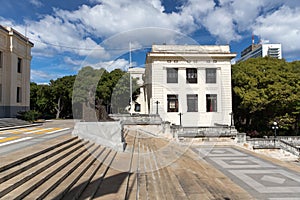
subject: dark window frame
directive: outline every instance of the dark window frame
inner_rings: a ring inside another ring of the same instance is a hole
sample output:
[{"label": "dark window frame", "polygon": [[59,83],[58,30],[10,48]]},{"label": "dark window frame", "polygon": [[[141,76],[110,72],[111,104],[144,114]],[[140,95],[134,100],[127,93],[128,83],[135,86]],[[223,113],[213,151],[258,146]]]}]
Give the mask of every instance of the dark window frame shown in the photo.
[{"label": "dark window frame", "polygon": [[217,94],[206,94],[206,112],[217,112],[218,110]]},{"label": "dark window frame", "polygon": [[17,87],[17,92],[16,101],[17,103],[21,103],[22,101],[22,91],[21,87]]},{"label": "dark window frame", "polygon": [[167,95],[167,112],[178,112],[179,110],[178,99],[178,95],[176,94],[169,94],[171,95]]},{"label": "dark window frame", "polygon": [[19,58],[18,56],[17,67],[17,71],[18,73],[22,73],[22,58]]},{"label": "dark window frame", "polygon": [[215,68],[206,68],[206,83],[217,83],[217,69]]},{"label": "dark window frame", "polygon": [[4,52],[0,51],[0,68],[4,67],[3,66],[3,53]]},{"label": "dark window frame", "polygon": [[137,103],[135,103],[134,111],[137,112],[141,112],[141,104]]},{"label": "dark window frame", "polygon": [[167,68],[167,83],[178,83],[178,68]]},{"label": "dark window frame", "polygon": [[197,79],[198,75],[197,73],[197,69],[195,68],[186,68],[186,83],[196,84],[198,82]]},{"label": "dark window frame", "polygon": [[198,112],[198,94],[187,94],[187,112]]},{"label": "dark window frame", "polygon": [[0,82],[0,102],[2,102],[2,84]]}]

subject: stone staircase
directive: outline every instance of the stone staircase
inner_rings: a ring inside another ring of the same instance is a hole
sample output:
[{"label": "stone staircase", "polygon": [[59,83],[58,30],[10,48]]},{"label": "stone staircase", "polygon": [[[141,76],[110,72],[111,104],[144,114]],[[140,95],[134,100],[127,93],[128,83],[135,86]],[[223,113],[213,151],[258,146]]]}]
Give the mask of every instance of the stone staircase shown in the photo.
[{"label": "stone staircase", "polygon": [[16,152],[1,158],[0,175],[0,199],[67,199],[109,199],[175,199],[225,199],[231,195],[232,199],[250,199],[247,195],[240,191],[228,180],[224,176],[217,173],[208,165],[186,155],[182,148],[177,145],[141,132],[130,130],[125,134],[127,146],[124,152],[117,151],[67,135],[62,136],[39,146],[31,147],[31,151],[25,150],[21,152]]},{"label": "stone staircase", "polygon": [[0,199],[78,199],[82,196],[92,198],[96,193],[99,187],[106,177],[106,175],[109,170],[110,166],[99,161],[108,160],[113,161],[117,153],[103,147],[74,137],[32,154],[5,164],[0,167]]},{"label": "stone staircase", "polygon": [[14,128],[24,127],[29,126],[33,126],[37,124],[32,124],[26,121],[14,118],[0,118],[0,130],[4,130]]}]

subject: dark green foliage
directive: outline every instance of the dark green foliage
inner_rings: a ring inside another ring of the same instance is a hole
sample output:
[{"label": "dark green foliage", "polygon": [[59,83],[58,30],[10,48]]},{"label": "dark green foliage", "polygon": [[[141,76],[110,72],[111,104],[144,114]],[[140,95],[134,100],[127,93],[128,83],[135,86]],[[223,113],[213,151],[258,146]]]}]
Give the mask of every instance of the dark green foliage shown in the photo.
[{"label": "dark green foliage", "polygon": [[[36,110],[42,113],[41,117],[70,118],[74,117],[77,118],[82,118],[82,109],[84,105],[92,108],[97,108],[102,107],[106,108],[106,112],[110,113],[112,105],[114,102],[114,107],[117,111],[124,112],[129,103],[130,96],[129,95],[129,74],[119,69],[116,69],[109,73],[104,69],[96,69],[88,66],[81,69],[76,76],[66,76],[55,80],[51,80],[49,85],[38,85],[35,83],[31,83],[30,103],[30,107],[32,110]],[[136,79],[132,79],[132,84],[134,89],[133,100],[137,98],[139,92]]]},{"label": "dark green foliage", "polygon": [[300,62],[289,63],[284,60],[280,60],[267,57],[265,58],[261,58],[249,59],[243,62],[236,64],[232,67],[233,103],[233,108],[235,116],[236,127],[241,131],[250,132],[256,131],[262,134],[271,133],[270,126],[273,121],[278,121],[280,128],[280,133],[292,134],[296,132],[296,128],[299,123],[299,117],[300,83],[299,79],[300,75]]},{"label": "dark green foliage", "polygon": [[41,114],[37,111],[33,110],[28,110],[30,111],[22,111],[18,113],[17,118],[20,119],[30,122],[34,122],[35,121],[39,118]]}]

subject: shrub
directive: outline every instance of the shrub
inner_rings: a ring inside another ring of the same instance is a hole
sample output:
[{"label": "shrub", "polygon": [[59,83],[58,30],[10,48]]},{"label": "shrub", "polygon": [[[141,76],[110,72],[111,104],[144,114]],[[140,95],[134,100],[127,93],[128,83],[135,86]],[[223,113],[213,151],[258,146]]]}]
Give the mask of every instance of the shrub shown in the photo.
[{"label": "shrub", "polygon": [[18,112],[17,118],[20,119],[30,122],[34,122],[35,121],[39,118],[41,114],[37,111],[33,110],[28,110],[30,111],[22,111]]}]

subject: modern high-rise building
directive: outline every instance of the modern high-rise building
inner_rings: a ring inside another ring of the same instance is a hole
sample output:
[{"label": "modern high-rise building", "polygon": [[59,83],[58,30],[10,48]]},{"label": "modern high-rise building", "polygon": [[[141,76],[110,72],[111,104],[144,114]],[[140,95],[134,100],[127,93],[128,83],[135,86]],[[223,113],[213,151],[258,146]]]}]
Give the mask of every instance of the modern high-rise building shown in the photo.
[{"label": "modern high-rise building", "polygon": [[251,58],[263,57],[268,56],[280,59],[282,59],[282,49],[281,44],[251,44],[250,46],[245,49],[241,52],[241,57],[239,60],[239,61],[243,61],[248,59]]},{"label": "modern high-rise building", "polygon": [[19,111],[24,111],[29,110],[30,106],[30,65],[32,57],[31,54],[31,48],[35,45],[26,38],[26,37],[15,30],[9,27],[5,27],[0,25],[0,117],[15,117]]}]

